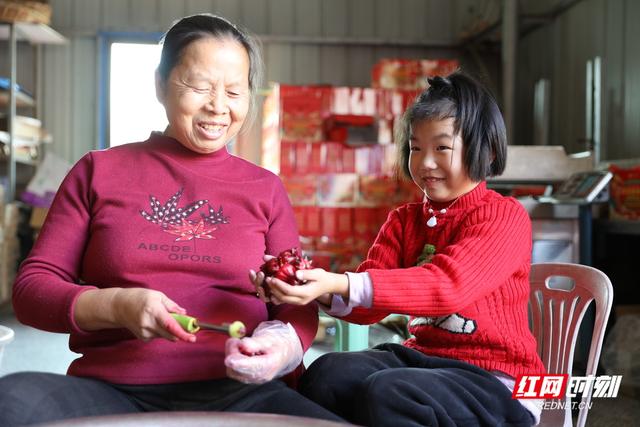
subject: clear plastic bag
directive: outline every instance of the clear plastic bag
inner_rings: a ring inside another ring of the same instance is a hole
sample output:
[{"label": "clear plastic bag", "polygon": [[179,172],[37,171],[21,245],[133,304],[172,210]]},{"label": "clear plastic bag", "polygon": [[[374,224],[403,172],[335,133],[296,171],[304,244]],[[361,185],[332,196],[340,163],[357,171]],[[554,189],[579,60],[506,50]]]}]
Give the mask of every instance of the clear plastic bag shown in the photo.
[{"label": "clear plastic bag", "polygon": [[0,325],[0,364],[1,366],[4,347],[7,345],[12,341],[14,337],[14,333],[13,330],[7,327]]}]

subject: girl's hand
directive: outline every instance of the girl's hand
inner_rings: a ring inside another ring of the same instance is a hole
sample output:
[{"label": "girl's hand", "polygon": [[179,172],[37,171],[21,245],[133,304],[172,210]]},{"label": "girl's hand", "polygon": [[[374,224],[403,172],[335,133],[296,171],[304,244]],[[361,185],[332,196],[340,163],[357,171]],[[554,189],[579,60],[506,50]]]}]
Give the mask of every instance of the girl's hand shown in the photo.
[{"label": "girl's hand", "polygon": [[111,303],[113,320],[116,324],[129,330],[138,338],[147,341],[156,338],[163,338],[173,341],[180,340],[190,342],[195,342],[195,335],[186,332],[173,317],[170,313],[186,314],[186,310],[170,299],[163,292],[140,288],[131,288],[127,289],[119,289],[112,298]]},{"label": "girl's hand", "polygon": [[326,306],[331,294],[338,294],[348,298],[349,292],[349,288],[348,277],[344,274],[331,273],[320,268],[308,270],[298,270],[296,275],[299,280],[303,280],[307,282],[303,285],[297,286],[292,286],[278,279],[270,277],[266,278],[266,282],[270,289],[271,293],[271,302],[275,304],[281,304],[285,303],[299,305],[305,305],[317,299]]}]

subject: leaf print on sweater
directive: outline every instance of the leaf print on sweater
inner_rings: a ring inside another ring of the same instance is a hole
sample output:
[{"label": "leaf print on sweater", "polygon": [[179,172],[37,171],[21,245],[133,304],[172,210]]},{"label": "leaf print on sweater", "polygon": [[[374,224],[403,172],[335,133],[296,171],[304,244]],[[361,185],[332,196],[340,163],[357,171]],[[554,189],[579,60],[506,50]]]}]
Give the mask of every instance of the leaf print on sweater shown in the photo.
[{"label": "leaf print on sweater", "polygon": [[193,239],[216,239],[209,234],[218,229],[215,227],[207,227],[203,219],[202,218],[199,222],[194,224],[187,221],[180,225],[173,225],[164,231],[179,236],[175,241],[189,241]]},{"label": "leaf print on sweater", "polygon": [[[163,204],[153,195],[149,195],[151,212],[140,210],[141,216],[148,221],[159,225],[162,230],[167,233],[178,236],[174,241],[194,241],[194,250],[195,248],[195,239],[203,239],[207,240],[216,238],[210,234],[218,229],[217,224],[229,224],[229,217],[225,216],[223,212],[223,207],[220,205],[217,211],[208,204],[208,200],[204,199],[189,204],[183,208],[178,206],[184,189],[180,189]],[[199,212],[199,219],[189,219],[193,214],[206,204],[207,206],[207,212]]]},{"label": "leaf print on sweater", "polygon": [[210,205],[206,205],[208,206],[208,215],[204,215],[203,213],[200,213],[201,218],[207,223],[212,225],[219,224],[229,224],[229,218],[223,215],[223,209],[221,205],[218,211],[215,211]]},{"label": "leaf print on sweater", "polygon": [[184,220],[203,205],[209,201],[207,200],[200,200],[190,204],[187,207],[183,208],[178,207],[178,203],[183,192],[183,189],[179,189],[163,206],[155,196],[151,195],[149,196],[150,200],[151,212],[150,214],[143,210],[140,210],[141,215],[147,220],[153,223],[161,225],[162,228],[166,228],[172,225],[177,225],[182,224]]}]

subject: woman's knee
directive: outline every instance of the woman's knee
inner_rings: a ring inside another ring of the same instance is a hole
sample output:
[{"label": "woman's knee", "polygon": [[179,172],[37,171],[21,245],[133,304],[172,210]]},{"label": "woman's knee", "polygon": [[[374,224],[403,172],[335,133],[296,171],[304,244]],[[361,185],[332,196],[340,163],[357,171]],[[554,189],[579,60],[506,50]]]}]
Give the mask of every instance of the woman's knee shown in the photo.
[{"label": "woman's knee", "polygon": [[32,401],[39,395],[45,392],[40,385],[41,373],[29,372],[18,372],[0,378],[0,390],[3,390],[0,394],[0,402],[6,404],[6,402],[11,401],[17,402],[23,400],[27,402]]},{"label": "woman's knee", "polygon": [[26,423],[30,415],[37,411],[39,403],[47,391],[41,387],[39,379],[42,374],[25,372],[21,372],[8,375],[4,377],[0,378],[0,416],[0,425],[5,426],[21,425]]},{"label": "woman's knee", "polygon": [[34,372],[23,372],[9,375],[0,379],[0,426],[22,425],[77,417],[81,416],[104,415],[115,413],[138,412],[137,406],[127,397],[107,384],[97,380],[50,373]]}]

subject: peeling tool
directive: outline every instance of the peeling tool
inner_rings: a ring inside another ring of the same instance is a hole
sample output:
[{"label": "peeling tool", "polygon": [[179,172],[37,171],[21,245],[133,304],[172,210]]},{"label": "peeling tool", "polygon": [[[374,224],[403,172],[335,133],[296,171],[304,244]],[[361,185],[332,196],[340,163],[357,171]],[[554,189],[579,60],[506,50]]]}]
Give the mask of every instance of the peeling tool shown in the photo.
[{"label": "peeling tool", "polygon": [[240,321],[235,321],[230,324],[225,323],[220,325],[200,322],[195,317],[174,313],[171,314],[185,331],[191,333],[195,333],[201,330],[212,330],[225,333],[234,338],[243,338],[246,334],[246,326]]}]

